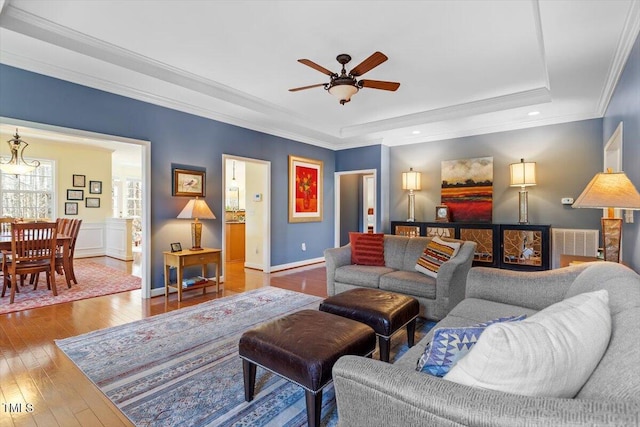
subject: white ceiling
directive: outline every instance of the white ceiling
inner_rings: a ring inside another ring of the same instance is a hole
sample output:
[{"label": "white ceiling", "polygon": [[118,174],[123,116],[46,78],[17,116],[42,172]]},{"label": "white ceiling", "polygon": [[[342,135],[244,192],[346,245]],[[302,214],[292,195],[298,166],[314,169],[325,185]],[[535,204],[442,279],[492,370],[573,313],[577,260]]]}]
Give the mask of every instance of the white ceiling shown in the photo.
[{"label": "white ceiling", "polygon": [[[334,149],[380,143],[390,146],[593,118],[603,116],[616,83],[640,29],[640,0],[386,1],[247,1],[166,0],[162,1],[122,0],[0,0],[0,59],[2,63],[268,133]],[[346,52],[353,57],[349,70],[376,51],[384,52],[390,59],[364,75],[366,79],[398,81],[402,84],[396,93],[364,88],[344,107],[321,87],[292,93],[289,88],[327,82],[329,77],[296,61],[305,57],[333,71],[340,71],[335,55]]]}]

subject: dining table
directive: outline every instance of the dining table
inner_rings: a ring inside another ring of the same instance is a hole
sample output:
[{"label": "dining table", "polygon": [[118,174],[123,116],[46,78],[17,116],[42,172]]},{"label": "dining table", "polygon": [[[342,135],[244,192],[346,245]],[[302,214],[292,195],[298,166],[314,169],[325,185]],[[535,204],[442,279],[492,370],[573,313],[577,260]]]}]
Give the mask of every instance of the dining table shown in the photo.
[{"label": "dining table", "polygon": [[[61,233],[57,233],[57,245],[62,248],[62,255],[64,274],[66,283],[69,288],[71,287],[71,275],[70,277],[71,265],[70,252],[71,236]],[[5,250],[10,251],[12,242],[10,233],[0,233],[0,251]]]}]

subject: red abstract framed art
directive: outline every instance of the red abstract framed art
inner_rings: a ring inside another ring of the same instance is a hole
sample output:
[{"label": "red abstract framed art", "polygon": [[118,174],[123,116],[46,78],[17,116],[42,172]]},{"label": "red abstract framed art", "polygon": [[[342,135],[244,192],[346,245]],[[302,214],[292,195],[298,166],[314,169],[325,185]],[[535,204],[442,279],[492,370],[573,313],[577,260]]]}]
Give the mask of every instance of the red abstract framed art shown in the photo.
[{"label": "red abstract framed art", "polygon": [[323,165],[322,161],[315,160],[296,156],[289,156],[289,222],[317,222],[322,221],[322,213],[323,195],[322,191],[323,173]]}]

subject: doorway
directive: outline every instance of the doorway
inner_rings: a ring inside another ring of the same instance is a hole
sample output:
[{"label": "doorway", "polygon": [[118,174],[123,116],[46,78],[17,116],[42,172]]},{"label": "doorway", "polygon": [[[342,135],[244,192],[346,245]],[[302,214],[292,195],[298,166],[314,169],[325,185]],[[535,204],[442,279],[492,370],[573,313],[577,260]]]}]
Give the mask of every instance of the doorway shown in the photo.
[{"label": "doorway", "polygon": [[271,165],[269,161],[223,154],[222,158],[223,170],[222,206],[225,206],[223,230],[223,253],[225,257],[225,263],[242,263],[244,267],[262,271],[266,273],[270,273],[270,223],[271,202],[270,187]]},{"label": "doorway", "polygon": [[335,172],[335,219],[334,242],[335,247],[343,246],[349,242],[348,231],[373,232],[377,231],[378,216],[377,207],[377,173],[375,169],[361,170],[339,172]]},{"label": "doorway", "polygon": [[[108,146],[110,143],[129,144],[139,147],[141,154],[141,162],[138,166],[141,170],[141,178],[139,200],[141,204],[139,223],[140,232],[144,239],[151,235],[150,228],[151,207],[150,198],[151,166],[150,145],[149,141],[133,139],[81,130],[50,125],[27,121],[1,117],[0,122],[13,128],[17,127],[32,130],[38,133],[44,138],[45,136],[53,140],[61,140],[74,143],[102,147]],[[140,261],[141,295],[143,299],[150,298],[152,294],[151,290],[150,245],[141,245]],[[103,244],[101,237],[104,232],[104,228],[92,227],[82,225],[84,229],[96,236],[96,240]],[[77,246],[76,251],[83,250]]]}]

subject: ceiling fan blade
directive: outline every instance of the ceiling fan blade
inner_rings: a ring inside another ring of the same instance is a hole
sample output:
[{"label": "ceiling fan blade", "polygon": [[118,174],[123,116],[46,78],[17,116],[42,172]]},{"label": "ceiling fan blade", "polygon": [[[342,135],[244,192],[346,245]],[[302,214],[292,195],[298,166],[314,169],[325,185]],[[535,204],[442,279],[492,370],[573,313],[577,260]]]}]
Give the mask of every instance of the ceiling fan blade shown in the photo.
[{"label": "ceiling fan blade", "polygon": [[326,84],[324,83],[320,83],[322,84],[317,84],[301,87],[300,87],[289,89],[289,91],[293,92],[308,89],[323,86]]},{"label": "ceiling fan blade", "polygon": [[360,80],[359,83],[362,87],[391,91],[396,91],[399,87],[401,83],[395,82],[384,81],[374,80]]},{"label": "ceiling fan blade", "polygon": [[362,62],[351,70],[350,74],[355,77],[360,76],[364,74],[374,68],[386,61],[388,57],[382,53],[378,51],[376,51],[369,57]]},{"label": "ceiling fan blade", "polygon": [[333,77],[334,73],[310,60],[306,59],[300,59],[297,61],[312,68],[322,73]]}]

